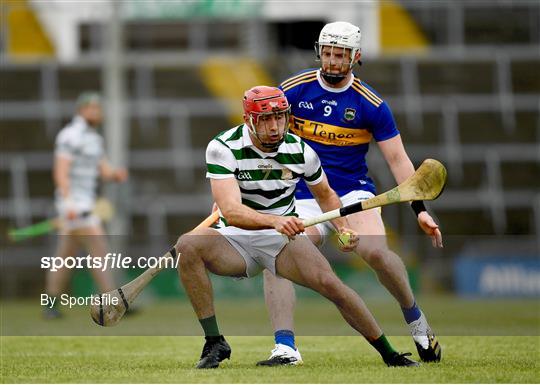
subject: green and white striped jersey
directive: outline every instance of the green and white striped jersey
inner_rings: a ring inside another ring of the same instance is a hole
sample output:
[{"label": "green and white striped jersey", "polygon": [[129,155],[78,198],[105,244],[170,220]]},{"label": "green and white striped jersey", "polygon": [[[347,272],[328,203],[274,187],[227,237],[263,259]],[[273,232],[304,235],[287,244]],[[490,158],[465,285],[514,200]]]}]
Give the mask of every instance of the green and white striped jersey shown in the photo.
[{"label": "green and white striped jersey", "polygon": [[207,178],[214,179],[236,178],[241,191],[242,203],[264,214],[283,215],[293,215],[295,210],[295,203],[294,194],[296,185],[302,177],[307,184],[314,185],[320,183],[324,175],[319,158],[316,153],[297,136],[290,133],[286,134],[285,139],[276,152],[267,153],[260,150],[252,143],[247,127],[243,124],[218,134],[208,145],[206,152]]}]

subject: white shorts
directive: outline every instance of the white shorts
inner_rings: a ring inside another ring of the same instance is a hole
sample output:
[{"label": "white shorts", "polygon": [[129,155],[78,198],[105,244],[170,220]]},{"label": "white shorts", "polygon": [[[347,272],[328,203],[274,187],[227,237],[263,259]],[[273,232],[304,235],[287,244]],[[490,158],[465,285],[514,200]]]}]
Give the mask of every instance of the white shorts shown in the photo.
[{"label": "white shorts", "polygon": [[101,225],[101,220],[94,214],[90,213],[90,214],[84,216],[80,216],[72,220],[68,220],[66,217],[62,216],[61,218],[62,224],[61,229],[61,233],[66,234],[64,233],[84,228],[93,227],[97,227]]},{"label": "white shorts", "polygon": [[75,219],[71,220],[67,219],[67,208],[65,203],[62,199],[57,199],[56,204],[57,211],[59,215],[61,222],[61,227],[60,231],[62,234],[83,228],[96,227],[101,225],[101,220],[96,215],[92,213],[93,204],[86,203],[83,205],[76,206],[76,210],[78,215]]},{"label": "white shorts", "polygon": [[227,240],[240,254],[244,259],[246,263],[246,277],[254,277],[266,268],[274,274],[276,274],[275,262],[277,257],[281,251],[289,241],[287,237],[272,229],[258,230],[247,230],[231,226],[216,229],[220,234],[224,236]]},{"label": "white shorts", "polygon": [[[296,200],[296,212],[300,218],[305,219],[315,217],[322,214],[322,211],[315,199],[302,199],[300,200]],[[348,193],[340,197],[343,206],[345,206],[374,197],[374,194],[368,191],[356,190]],[[322,237],[321,245],[325,243],[326,239],[336,230],[330,221],[328,221],[315,225]]]}]

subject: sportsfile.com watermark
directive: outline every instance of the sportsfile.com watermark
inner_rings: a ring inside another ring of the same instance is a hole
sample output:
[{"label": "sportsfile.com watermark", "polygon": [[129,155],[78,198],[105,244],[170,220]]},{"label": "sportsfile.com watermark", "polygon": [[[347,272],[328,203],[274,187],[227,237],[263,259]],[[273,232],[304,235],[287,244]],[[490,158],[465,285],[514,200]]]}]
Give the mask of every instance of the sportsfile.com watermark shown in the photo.
[{"label": "sportsfile.com watermark", "polygon": [[140,268],[144,269],[151,268],[177,268],[179,259],[165,256],[159,257],[141,257],[133,258],[129,256],[124,256],[120,253],[108,253],[102,257],[94,257],[89,254],[85,256],[53,257],[41,257],[41,268],[55,272],[61,269],[97,269],[104,271],[111,269],[121,269]]}]

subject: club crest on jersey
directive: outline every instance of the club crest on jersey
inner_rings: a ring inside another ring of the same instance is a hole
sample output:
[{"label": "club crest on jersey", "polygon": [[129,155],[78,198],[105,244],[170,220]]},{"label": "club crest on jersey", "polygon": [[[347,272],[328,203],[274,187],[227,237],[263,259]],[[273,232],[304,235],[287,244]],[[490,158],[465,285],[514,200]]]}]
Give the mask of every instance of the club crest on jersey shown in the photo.
[{"label": "club crest on jersey", "polygon": [[350,121],[354,120],[354,119],[356,115],[356,110],[352,108],[346,108],[344,114],[344,116],[345,120]]},{"label": "club crest on jersey", "polygon": [[291,170],[286,168],[285,168],[281,170],[283,171],[282,172],[281,179],[284,180],[289,180],[293,179],[293,174]]}]

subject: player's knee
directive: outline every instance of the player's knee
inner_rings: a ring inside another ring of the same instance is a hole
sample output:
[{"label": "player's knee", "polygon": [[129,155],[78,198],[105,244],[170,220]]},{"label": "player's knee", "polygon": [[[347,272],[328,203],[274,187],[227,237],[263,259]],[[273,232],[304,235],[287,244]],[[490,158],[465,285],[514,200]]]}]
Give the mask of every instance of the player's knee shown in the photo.
[{"label": "player's knee", "polygon": [[186,245],[188,242],[188,238],[187,240],[185,233],[178,238],[174,247],[175,249],[177,254],[179,254],[187,247]]},{"label": "player's knee", "polygon": [[389,256],[388,249],[384,248],[375,248],[370,250],[366,253],[364,258],[371,268],[378,271],[387,269],[388,265],[389,265],[388,260]]},{"label": "player's knee", "polygon": [[178,268],[181,269],[185,268],[192,264],[197,258],[197,246],[195,243],[196,239],[188,234],[183,234],[178,240],[175,246],[178,255],[179,261]]}]

